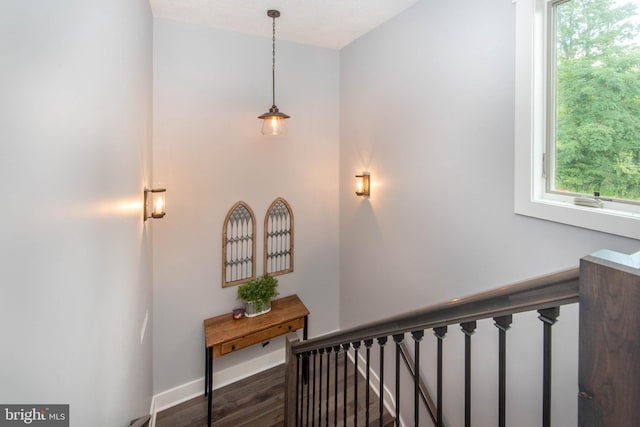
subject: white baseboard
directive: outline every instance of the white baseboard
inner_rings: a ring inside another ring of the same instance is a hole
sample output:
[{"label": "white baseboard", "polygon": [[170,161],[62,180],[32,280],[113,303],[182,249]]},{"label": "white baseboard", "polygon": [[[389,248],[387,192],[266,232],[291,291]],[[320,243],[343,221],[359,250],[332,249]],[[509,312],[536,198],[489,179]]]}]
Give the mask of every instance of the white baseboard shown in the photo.
[{"label": "white baseboard", "polygon": [[[285,362],[285,350],[281,349],[265,355],[257,357],[248,361],[220,371],[214,371],[213,376],[213,386],[214,390],[235,382],[263,371],[282,364]],[[203,395],[206,380],[202,377],[197,379],[154,395],[151,404],[150,413],[152,414],[151,427],[155,427],[156,414],[161,411],[196,397]]]}]

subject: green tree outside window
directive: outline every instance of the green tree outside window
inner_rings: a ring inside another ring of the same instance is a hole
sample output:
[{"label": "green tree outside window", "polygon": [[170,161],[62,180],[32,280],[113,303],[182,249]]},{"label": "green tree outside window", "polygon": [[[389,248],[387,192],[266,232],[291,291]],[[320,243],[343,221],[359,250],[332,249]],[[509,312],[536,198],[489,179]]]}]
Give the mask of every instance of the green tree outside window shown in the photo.
[{"label": "green tree outside window", "polygon": [[571,0],[555,4],[556,87],[555,102],[555,190],[584,194],[597,192],[606,197],[640,201],[640,20],[638,16],[638,3],[627,3],[611,0]]}]

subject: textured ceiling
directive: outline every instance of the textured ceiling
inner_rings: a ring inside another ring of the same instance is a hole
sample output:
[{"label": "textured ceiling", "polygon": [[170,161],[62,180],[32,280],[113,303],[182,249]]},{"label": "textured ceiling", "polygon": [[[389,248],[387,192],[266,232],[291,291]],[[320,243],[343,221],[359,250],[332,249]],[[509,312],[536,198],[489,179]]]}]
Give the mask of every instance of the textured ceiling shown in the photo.
[{"label": "textured ceiling", "polygon": [[267,37],[271,36],[271,19],[266,15],[267,9],[279,9],[282,15],[276,20],[276,36],[278,40],[284,40],[338,49],[342,47],[416,3],[419,0],[237,0],[150,0],[154,16],[201,24],[223,29]]}]

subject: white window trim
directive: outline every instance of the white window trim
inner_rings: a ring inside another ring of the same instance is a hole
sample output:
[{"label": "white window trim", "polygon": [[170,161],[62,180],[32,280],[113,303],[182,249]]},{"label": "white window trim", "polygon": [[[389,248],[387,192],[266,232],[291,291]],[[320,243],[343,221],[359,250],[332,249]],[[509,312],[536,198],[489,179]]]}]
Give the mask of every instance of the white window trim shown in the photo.
[{"label": "white window trim", "polygon": [[514,157],[515,213],[561,223],[636,239],[640,239],[640,212],[636,206],[604,201],[604,208],[592,208],[573,205],[573,198],[548,194],[543,176],[543,155],[545,148],[545,139],[546,35],[545,24],[547,12],[547,0],[516,0],[515,101],[515,136]]}]

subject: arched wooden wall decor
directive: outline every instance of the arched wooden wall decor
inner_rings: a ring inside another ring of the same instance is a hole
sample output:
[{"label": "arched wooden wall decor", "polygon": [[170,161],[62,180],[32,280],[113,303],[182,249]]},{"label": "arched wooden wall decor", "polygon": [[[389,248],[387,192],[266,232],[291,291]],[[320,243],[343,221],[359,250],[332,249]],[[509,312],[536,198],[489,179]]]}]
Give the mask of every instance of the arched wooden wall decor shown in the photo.
[{"label": "arched wooden wall decor", "polygon": [[264,274],[268,274],[274,276],[288,273],[293,271],[294,263],[294,222],[293,213],[290,205],[282,198],[277,198],[270,206],[265,216],[264,231]]},{"label": "arched wooden wall decor", "polygon": [[222,253],[222,287],[226,287],[236,285],[247,282],[256,278],[255,256],[256,248],[255,236],[256,232],[256,224],[255,217],[250,207],[242,201],[238,201],[229,211],[224,221],[223,228]]}]

